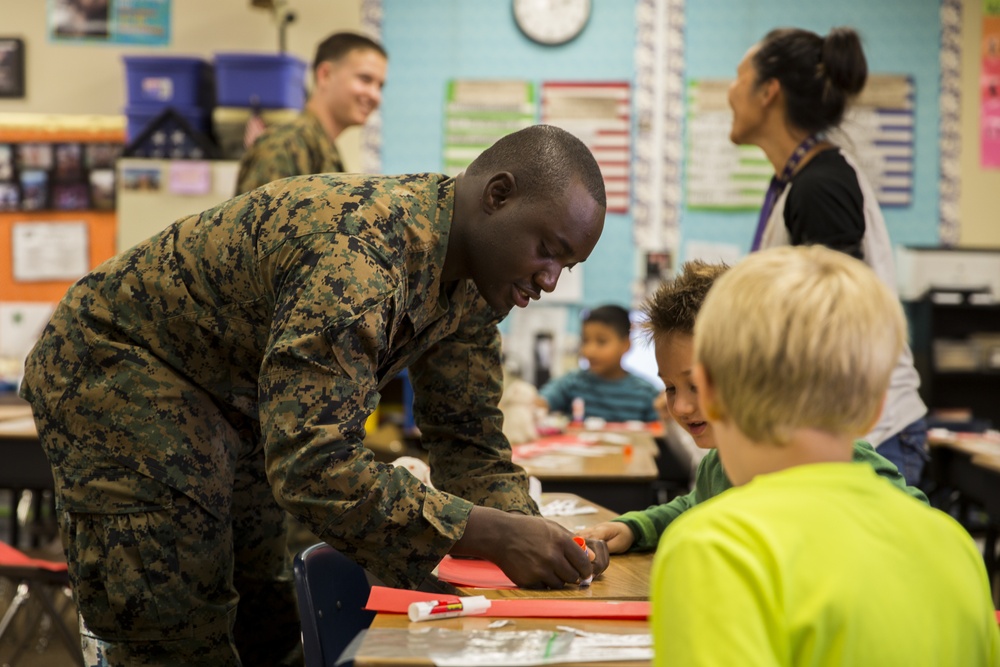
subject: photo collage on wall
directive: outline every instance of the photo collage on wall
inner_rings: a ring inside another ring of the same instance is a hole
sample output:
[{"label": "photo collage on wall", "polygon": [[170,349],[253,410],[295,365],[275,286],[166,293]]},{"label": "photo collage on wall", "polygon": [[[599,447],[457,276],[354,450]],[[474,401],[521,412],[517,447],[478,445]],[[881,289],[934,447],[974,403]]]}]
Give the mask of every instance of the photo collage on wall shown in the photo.
[{"label": "photo collage on wall", "polygon": [[34,142],[0,143],[0,211],[87,210],[114,210],[115,161],[121,154],[123,146],[118,143],[103,142],[99,143],[66,142],[62,143]]}]

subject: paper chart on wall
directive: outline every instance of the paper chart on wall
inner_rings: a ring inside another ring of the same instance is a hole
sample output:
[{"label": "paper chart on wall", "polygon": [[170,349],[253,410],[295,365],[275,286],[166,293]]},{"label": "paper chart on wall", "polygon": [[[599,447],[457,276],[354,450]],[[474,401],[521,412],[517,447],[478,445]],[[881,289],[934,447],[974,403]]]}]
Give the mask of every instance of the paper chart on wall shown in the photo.
[{"label": "paper chart on wall", "polygon": [[629,82],[544,82],[542,89],[542,122],[560,127],[580,138],[590,149],[596,158],[604,178],[608,212],[627,213],[630,205],[631,153],[631,91]]},{"label": "paper chart on wall", "polygon": [[14,281],[29,282],[67,280],[76,280],[89,271],[88,228],[86,221],[62,222],[35,222],[14,223],[12,234],[13,273]]},{"label": "paper chart on wall", "polygon": [[462,79],[449,81],[446,94],[444,146],[443,150],[444,172],[450,175],[455,175],[462,171],[484,150],[504,136],[534,124],[537,110],[535,90],[530,82],[519,80],[475,80]]},{"label": "paper chart on wall", "polygon": [[[691,80],[688,87],[688,125],[685,170],[686,199],[688,208],[706,210],[759,210],[774,170],[762,150],[754,146],[735,146],[728,140],[733,117],[728,102],[729,80]],[[872,74],[865,89],[849,109],[839,130],[830,134],[831,141],[840,146],[854,159],[871,184],[881,207],[903,207],[912,204],[914,163],[914,82],[910,76]]]}]

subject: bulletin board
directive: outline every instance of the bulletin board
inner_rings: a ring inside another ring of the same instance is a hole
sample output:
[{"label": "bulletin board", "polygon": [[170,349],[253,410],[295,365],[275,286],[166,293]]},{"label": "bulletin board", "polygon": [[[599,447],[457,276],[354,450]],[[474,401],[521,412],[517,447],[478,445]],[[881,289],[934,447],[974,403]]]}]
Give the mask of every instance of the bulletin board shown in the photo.
[{"label": "bulletin board", "polygon": [[[28,210],[20,208],[23,201],[10,203],[0,215],[0,302],[57,302],[76,279],[18,282],[14,275],[14,232],[17,225],[40,223],[68,224],[83,223],[86,228],[87,253],[91,269],[115,254],[116,216],[114,210],[114,163],[125,140],[124,120],[119,117],[22,114],[2,114],[0,118],[0,147],[11,147],[10,173],[0,174],[0,184],[18,184],[22,195],[27,190],[19,178],[29,171],[41,174],[49,192]],[[112,175],[108,200],[101,199],[99,191],[91,188],[92,174],[107,170]],[[61,186],[69,188],[78,186],[86,190],[82,202],[71,199],[58,200],[56,188]],[[20,157],[24,147],[31,147],[24,163]],[[48,156],[42,160],[35,153]],[[41,160],[35,164],[29,160]]]},{"label": "bulletin board", "polygon": [[114,164],[126,140],[123,117],[0,114],[0,219],[0,386],[13,386],[22,372],[24,358],[49,318],[56,303],[80,277],[116,253],[117,216],[114,207]]}]

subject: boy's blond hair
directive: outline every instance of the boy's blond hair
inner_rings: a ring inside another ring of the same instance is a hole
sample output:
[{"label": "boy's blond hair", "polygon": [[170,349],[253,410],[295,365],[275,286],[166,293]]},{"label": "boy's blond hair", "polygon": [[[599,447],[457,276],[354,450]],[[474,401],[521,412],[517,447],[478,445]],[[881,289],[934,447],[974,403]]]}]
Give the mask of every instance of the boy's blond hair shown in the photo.
[{"label": "boy's blond hair", "polygon": [[907,339],[907,328],[900,302],[869,267],[847,255],[819,246],[777,248],[753,254],[720,277],[710,291],[695,323],[694,352],[715,389],[721,418],[730,419],[752,441],[785,445],[794,429],[809,428],[854,438],[863,435],[879,416],[892,372]]}]

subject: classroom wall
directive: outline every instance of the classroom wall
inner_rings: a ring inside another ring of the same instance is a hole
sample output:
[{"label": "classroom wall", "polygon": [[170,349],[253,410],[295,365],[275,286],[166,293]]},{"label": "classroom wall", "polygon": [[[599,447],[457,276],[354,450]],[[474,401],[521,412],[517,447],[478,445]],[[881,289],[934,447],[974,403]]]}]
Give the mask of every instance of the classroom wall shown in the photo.
[{"label": "classroom wall", "polygon": [[1000,169],[984,169],[980,167],[979,139],[980,135],[980,70],[983,4],[981,0],[964,0],[962,4],[962,34],[961,87],[962,95],[960,116],[961,136],[959,215],[961,224],[959,245],[963,247],[1000,248],[1000,223],[997,212],[997,194],[1000,190]]},{"label": "classroom wall", "polygon": [[[400,32],[417,53],[414,62],[403,62],[403,50],[390,63],[387,103],[404,121],[387,128],[384,169],[426,168],[421,151],[439,161],[440,122],[427,115],[440,100],[422,103],[428,82],[437,93],[440,75],[411,78],[408,70],[418,64],[434,69],[454,63],[465,77],[524,68],[525,59],[547,56],[529,64],[532,71],[554,68],[563,75],[572,60],[583,70],[631,77],[631,52],[634,42],[632,1],[595,0],[594,20],[578,43],[567,48],[565,58],[548,59],[545,48],[528,44],[512,24],[509,3],[482,0],[420,2],[384,0],[387,36],[394,43]],[[821,31],[841,22],[861,26],[874,70],[916,71],[918,102],[918,196],[910,210],[888,212],[889,229],[897,243],[936,244],[937,198],[937,94],[936,67],[939,25],[937,0],[848,0],[838,3],[799,2],[795,0],[700,0],[685,3],[687,76],[731,76],[734,66],[749,45],[775,23],[803,25]],[[172,0],[171,43],[164,48],[51,43],[46,35],[46,0],[0,0],[3,34],[23,37],[27,44],[27,97],[22,100],[0,99],[0,112],[90,113],[117,114],[125,107],[123,53],[162,53],[210,56],[215,51],[268,51],[277,49],[277,31],[269,12],[251,7],[249,0]],[[962,0],[962,57],[960,245],[964,247],[1000,247],[1000,225],[995,222],[992,199],[1000,184],[1000,170],[985,170],[979,167],[979,58],[982,12],[982,0]],[[360,29],[361,0],[292,0],[299,19],[287,28],[288,50],[308,60],[317,41],[336,29]],[[683,213],[683,239],[714,240],[736,238],[748,246],[754,215]],[[360,132],[354,127],[339,140],[349,165],[360,165]],[[609,246],[609,255],[629,255],[628,234],[611,234],[601,242]],[[409,136],[414,123],[424,123],[422,137]],[[617,291],[620,285],[609,285],[596,299]],[[614,222],[619,227],[630,225],[629,219]]]},{"label": "classroom wall", "polygon": [[[0,113],[14,112],[82,114],[122,114],[126,104],[125,77],[122,54],[192,55],[211,59],[214,52],[276,52],[278,48],[278,31],[269,11],[251,7],[250,0],[171,0],[170,44],[160,47],[101,44],[74,44],[51,42],[46,31],[47,0],[0,0],[0,32],[9,37],[22,37],[26,43],[26,97],[20,100],[0,99]],[[317,43],[336,30],[361,30],[361,0],[291,0],[297,19],[286,28],[287,51],[310,63]],[[346,165],[360,167],[360,130],[352,127],[338,139]]]},{"label": "classroom wall", "polygon": [[[410,0],[383,0],[383,40],[389,51],[391,66],[383,101],[382,168],[385,173],[443,170],[442,134],[445,85],[452,78],[529,80],[537,84],[547,80],[634,81],[635,10],[633,0],[593,0],[593,11],[588,25],[579,37],[566,45],[551,47],[537,45],[524,36],[515,25],[510,3],[494,0],[436,0],[432,2],[414,2]],[[633,277],[634,253],[632,243],[632,214],[608,214],[602,239],[584,266],[584,305],[612,302],[627,305],[631,298],[630,283]]]},{"label": "classroom wall", "polygon": [[[918,157],[920,195],[911,211],[889,212],[890,229],[897,242],[935,244],[937,156],[936,65],[939,25],[937,0],[848,0],[838,3],[799,2],[795,0],[700,0],[686,2],[688,76],[728,76],[746,48],[776,22],[808,26],[822,31],[839,22],[861,25],[874,69],[917,70],[921,151]],[[3,35],[23,37],[27,43],[27,97],[22,100],[0,99],[0,112],[88,113],[117,114],[125,107],[124,72],[121,57],[124,53],[161,53],[211,56],[213,51],[276,50],[277,30],[268,11],[251,8],[249,0],[172,0],[171,43],[164,48],[50,43],[46,33],[46,0],[0,0]],[[390,40],[412,25],[409,41],[419,51],[416,62],[434,67],[457,63],[464,75],[509,70],[545,50],[525,44],[511,21],[509,3],[484,0],[422,2],[383,0]],[[993,195],[1000,187],[1000,170],[985,170],[979,167],[979,58],[982,12],[982,0],[962,0],[962,57],[960,245],[964,247],[1000,247],[1000,227],[993,212]],[[422,162],[413,149],[423,142],[425,151],[439,159],[439,149],[425,147],[440,141],[440,122],[426,123],[429,108],[412,95],[427,79],[409,80],[402,50],[390,64],[387,101],[412,122],[424,122],[426,133],[417,141],[408,134],[406,123],[391,127],[387,169],[397,171]],[[626,69],[634,40],[632,2],[595,0],[595,23],[607,21],[611,5],[617,6],[610,26],[591,27],[579,44],[589,47],[565,51],[588,67],[610,51],[610,63],[599,62],[599,71]],[[340,29],[360,29],[361,0],[292,0],[299,18],[287,30],[289,51],[308,60],[314,45],[328,33]],[[685,239],[742,238],[747,246],[753,226],[753,215],[712,215],[686,213],[683,219]],[[349,164],[361,165],[357,128],[345,132],[340,141]],[[614,236],[609,253],[627,252],[628,235]],[[454,34],[450,39],[436,39],[443,32]],[[401,134],[407,142],[403,147],[396,140]],[[590,52],[582,62],[578,58],[585,49]]]}]

